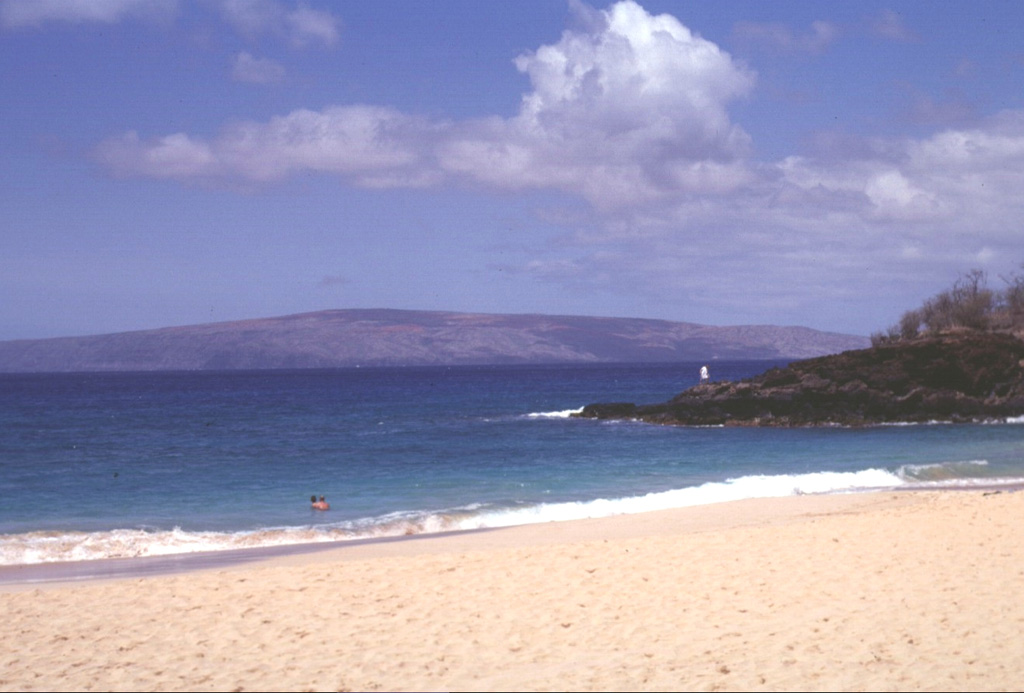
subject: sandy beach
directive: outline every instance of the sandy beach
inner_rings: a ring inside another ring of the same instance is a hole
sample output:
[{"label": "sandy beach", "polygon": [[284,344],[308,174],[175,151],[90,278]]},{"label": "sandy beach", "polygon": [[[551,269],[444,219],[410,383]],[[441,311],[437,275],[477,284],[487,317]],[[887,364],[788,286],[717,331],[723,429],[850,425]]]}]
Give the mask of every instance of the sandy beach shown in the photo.
[{"label": "sandy beach", "polygon": [[791,497],[362,545],[175,574],[90,581],[1,585],[0,689],[22,691],[79,690],[738,690],[979,690],[1019,690],[1024,676],[1024,492],[975,490]]}]

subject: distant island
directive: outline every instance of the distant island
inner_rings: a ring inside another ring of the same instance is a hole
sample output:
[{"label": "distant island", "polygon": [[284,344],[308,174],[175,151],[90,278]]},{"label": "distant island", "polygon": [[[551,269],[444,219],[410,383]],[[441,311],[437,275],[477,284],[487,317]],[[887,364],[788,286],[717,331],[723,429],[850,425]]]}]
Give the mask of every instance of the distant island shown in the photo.
[{"label": "distant island", "polygon": [[909,422],[975,422],[1024,416],[1024,275],[1012,276],[1004,293],[987,289],[984,273],[974,271],[961,278],[952,289],[929,299],[921,308],[906,312],[898,325],[872,336],[872,347],[798,361],[742,381],[704,383],[688,389],[667,402],[648,405],[628,403],[597,403],[586,406],[575,416],[599,419],[628,419],[660,424],[711,426],[853,426]]},{"label": "distant island", "polygon": [[100,335],[0,342],[0,372],[66,372],[289,369],[445,365],[635,363],[731,360],[785,360],[809,358],[868,346],[868,337],[819,331],[803,327],[756,325],[722,327],[660,320],[528,314],[514,315],[372,309],[326,310],[279,317]]}]

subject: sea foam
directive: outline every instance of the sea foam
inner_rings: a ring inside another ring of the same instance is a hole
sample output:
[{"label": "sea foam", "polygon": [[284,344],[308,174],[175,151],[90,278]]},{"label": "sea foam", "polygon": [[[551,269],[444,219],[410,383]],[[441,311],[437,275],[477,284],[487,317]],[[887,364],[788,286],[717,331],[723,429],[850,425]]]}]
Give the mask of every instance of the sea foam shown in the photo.
[{"label": "sea foam", "polygon": [[580,407],[581,408],[556,411],[544,412],[538,412],[527,414],[527,418],[536,419],[567,419],[574,415],[582,412],[584,408]]},{"label": "sea foam", "polygon": [[585,501],[544,503],[517,507],[497,507],[480,504],[431,512],[401,512],[330,525],[269,528],[240,532],[122,529],[94,532],[36,532],[0,535],[0,565],[9,565],[167,555],[173,554],[416,535],[603,517],[725,502],[749,498],[779,497],[806,494],[847,492],[900,486],[906,483],[900,476],[883,470],[871,469],[859,472],[769,476],[753,475],[692,487],[621,498],[602,498]]}]

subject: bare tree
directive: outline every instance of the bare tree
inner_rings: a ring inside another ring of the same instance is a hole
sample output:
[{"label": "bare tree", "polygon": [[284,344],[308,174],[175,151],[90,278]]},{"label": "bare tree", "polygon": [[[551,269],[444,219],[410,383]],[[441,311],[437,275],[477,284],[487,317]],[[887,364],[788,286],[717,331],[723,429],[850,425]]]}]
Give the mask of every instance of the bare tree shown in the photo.
[{"label": "bare tree", "polygon": [[[1024,328],[1024,272],[1018,272],[1002,278],[1007,285],[1001,297],[1001,307],[1005,315],[1005,320],[1007,327],[1015,329]],[[1024,270],[1024,264],[1021,269]]]},{"label": "bare tree", "polygon": [[903,339],[911,339],[919,335],[922,322],[922,316],[920,310],[913,310],[905,312],[900,320],[899,327],[899,336]]},{"label": "bare tree", "polygon": [[987,288],[987,276],[985,272],[975,269],[960,277],[952,289],[954,327],[982,330],[989,328],[991,315],[995,304],[993,292]]},{"label": "bare tree", "polygon": [[872,334],[872,344],[883,343],[915,338],[923,332],[936,333],[957,329],[982,330],[1009,327],[1024,327],[1024,274],[1015,274],[1003,279],[1009,285],[1004,293],[995,292],[987,287],[987,274],[977,268],[959,277],[953,287],[926,300],[920,308],[903,313],[898,324],[889,328],[887,332]]}]

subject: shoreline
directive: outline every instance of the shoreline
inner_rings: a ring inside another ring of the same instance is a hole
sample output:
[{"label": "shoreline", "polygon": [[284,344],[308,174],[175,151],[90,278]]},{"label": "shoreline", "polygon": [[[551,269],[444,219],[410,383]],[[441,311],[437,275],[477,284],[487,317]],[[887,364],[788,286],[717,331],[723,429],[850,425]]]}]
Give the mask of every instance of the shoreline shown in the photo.
[{"label": "shoreline", "polygon": [[[122,557],[0,565],[0,591],[24,586],[29,588],[53,584],[90,582],[96,580],[127,579],[208,570],[227,569],[239,565],[251,564],[320,552],[352,550],[356,547],[377,545],[399,542],[440,540],[467,534],[510,530],[538,525],[543,527],[575,522],[596,522],[623,517],[679,511],[698,511],[715,506],[748,501],[768,501],[785,499],[772,497],[761,499],[744,499],[638,513],[626,513],[602,517],[529,523],[517,525],[331,541],[303,542],[243,548],[185,552],[150,556]],[[911,492],[919,490],[898,488],[807,495],[841,496],[893,492]],[[990,487],[957,486],[941,490],[983,490]],[[1012,488],[1024,488],[1023,481]],[[1002,489],[1011,487],[993,486]]]},{"label": "shoreline", "polygon": [[337,550],[356,545],[425,540],[433,537],[492,531],[503,528],[481,528],[437,533],[274,545],[248,548],[196,551],[152,556],[118,557],[71,561],[54,561],[0,566],[0,592],[21,586],[32,588],[53,584],[74,583],[103,580],[126,579],[224,569],[294,556]]},{"label": "shoreline", "polygon": [[[547,527],[576,522],[599,522],[637,515],[650,515],[688,511],[703,513],[704,509],[722,505],[741,504],[748,502],[760,504],[792,498],[815,496],[856,496],[889,493],[934,493],[979,491],[986,494],[1008,492],[1024,489],[1024,479],[1017,483],[982,485],[962,485],[926,489],[897,487],[873,490],[734,500],[670,509],[575,520],[566,520],[498,527],[489,527],[441,532],[317,542],[307,542],[245,548],[185,552],[151,556],[121,557],[68,561],[54,561],[0,566],[0,592],[17,589],[145,577],[225,569],[324,552],[358,552],[356,547],[365,547],[372,554],[375,546],[396,543],[439,540],[480,533],[508,531],[535,526]],[[708,512],[709,517],[718,516],[717,512]]]},{"label": "shoreline", "polygon": [[904,492],[900,490],[746,500],[638,514],[352,544],[170,574],[0,586],[5,652],[0,657],[0,690],[680,690],[1015,690],[1024,676],[1024,606],[1016,597],[1024,580],[1023,494],[1002,488]]}]

